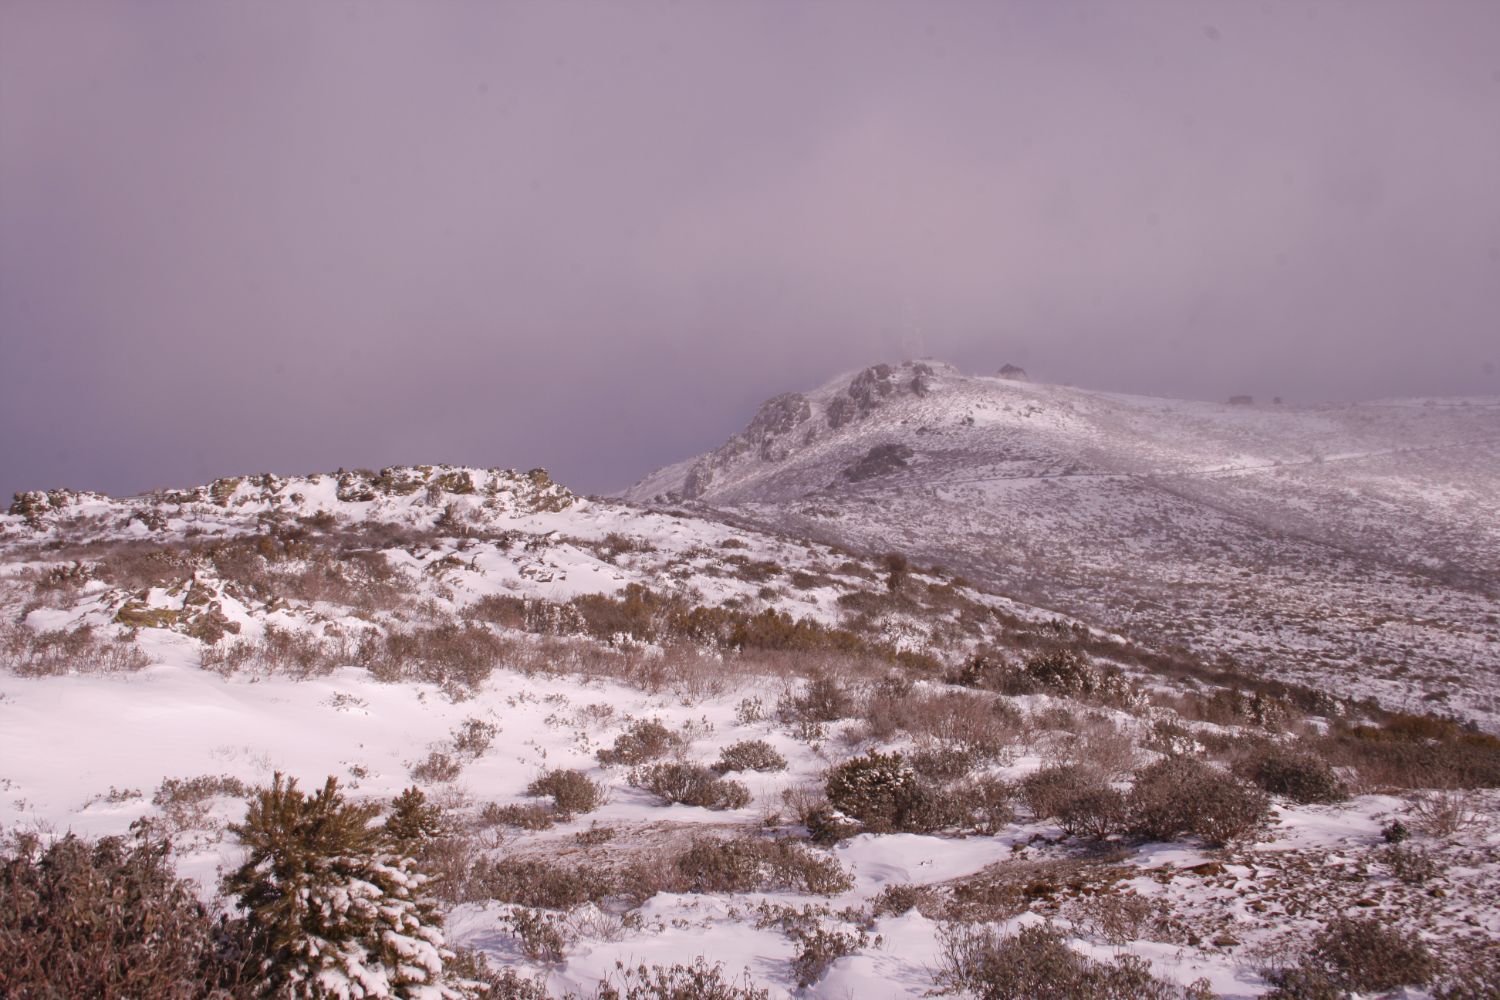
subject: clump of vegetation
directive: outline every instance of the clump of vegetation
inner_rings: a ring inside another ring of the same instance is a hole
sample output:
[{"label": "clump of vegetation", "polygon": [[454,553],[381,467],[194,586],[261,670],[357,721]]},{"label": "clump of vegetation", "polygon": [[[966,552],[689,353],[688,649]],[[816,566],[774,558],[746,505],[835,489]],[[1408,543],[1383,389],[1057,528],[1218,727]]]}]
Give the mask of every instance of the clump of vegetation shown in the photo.
[{"label": "clump of vegetation", "polygon": [[1255,747],[1237,763],[1236,772],[1270,794],[1283,796],[1299,803],[1330,803],[1342,801],[1348,797],[1348,788],[1337,776],[1324,758],[1307,748],[1265,743]]},{"label": "clump of vegetation", "polygon": [[1185,835],[1195,835],[1212,845],[1222,845],[1248,836],[1262,825],[1269,812],[1269,802],[1260,790],[1239,781],[1229,774],[1190,758],[1166,757],[1137,772],[1128,800],[1129,822],[1135,833],[1156,840],[1173,840]]},{"label": "clump of vegetation", "polygon": [[599,750],[595,756],[604,765],[616,765],[635,766],[659,759],[684,747],[685,742],[680,735],[671,731],[658,720],[636,720],[616,739],[612,748]]},{"label": "clump of vegetation", "polygon": [[1331,733],[1319,743],[1323,754],[1333,764],[1355,768],[1366,786],[1396,788],[1500,788],[1500,737],[1447,720],[1429,716],[1395,714],[1378,725],[1336,724]]},{"label": "clump of vegetation", "polygon": [[825,790],[829,804],[843,814],[856,820],[873,833],[910,829],[922,804],[922,787],[915,773],[899,754],[872,752],[851,759],[829,771]]},{"label": "clump of vegetation", "polygon": [[722,750],[719,759],[711,768],[719,774],[741,771],[772,772],[784,771],[788,765],[786,759],[768,743],[762,740],[751,740],[736,743]]},{"label": "clump of vegetation", "polygon": [[1438,970],[1438,963],[1426,945],[1414,935],[1374,918],[1335,917],[1314,935],[1294,962],[1265,968],[1261,973],[1276,989],[1268,996],[1284,1000],[1320,1000],[1357,993],[1382,993],[1406,986],[1422,986],[1431,982]]},{"label": "clump of vegetation", "polygon": [[769,1000],[769,991],[754,986],[747,971],[740,979],[726,978],[721,964],[710,965],[700,956],[688,964],[676,964],[669,967],[639,965],[632,968],[617,962],[615,973],[599,986],[592,1000],[733,1000]]},{"label": "clump of vegetation", "polygon": [[719,777],[714,771],[695,764],[673,762],[650,765],[633,771],[628,778],[631,785],[651,792],[670,804],[677,803],[717,810],[739,809],[749,804],[751,796],[747,787],[739,782]]},{"label": "clump of vegetation", "polygon": [[557,914],[523,907],[518,907],[502,918],[520,944],[522,953],[533,961],[551,964],[561,963],[565,957],[567,941],[562,921]]},{"label": "clump of vegetation", "polygon": [[1206,1000],[1214,995],[1203,980],[1185,989],[1153,977],[1146,960],[1128,954],[1108,963],[1091,960],[1069,946],[1061,933],[1050,926],[1032,924],[1005,936],[989,928],[962,927],[945,935],[942,961],[936,978],[940,991],[948,994],[969,993],[983,1000],[1034,1000],[1043,996],[1052,1000],[1096,1000],[1118,998],[1144,1000]]},{"label": "clump of vegetation", "polygon": [[194,997],[212,995],[227,999],[253,996],[254,974],[239,961],[249,942],[243,921],[221,921],[200,902],[195,884],[176,877],[167,843],[108,838],[91,843],[69,834],[43,849],[35,839],[24,839],[0,861],[0,995],[15,997]]},{"label": "clump of vegetation", "polygon": [[392,812],[387,818],[384,825],[386,836],[397,849],[408,856],[414,856],[427,843],[443,835],[446,826],[441,808],[429,803],[424,792],[414,786],[401,792],[392,802]]},{"label": "clump of vegetation", "polygon": [[72,629],[49,630],[38,632],[22,624],[0,624],[0,668],[25,677],[56,676],[72,673],[131,672],[144,668],[151,661],[130,638],[99,639],[92,627],[85,624]]},{"label": "clump of vegetation", "polygon": [[250,933],[250,961],[264,988],[295,994],[315,982],[321,989],[338,990],[338,984],[358,984],[367,991],[398,995],[427,987],[441,989],[450,985],[443,963],[453,955],[444,946],[439,916],[411,859],[393,852],[382,828],[370,825],[379,809],[378,805],[347,803],[332,776],[316,794],[308,796],[278,773],[270,786],[252,797],[244,822],[230,828],[247,850],[246,862],[224,879],[225,892],[238,900]]},{"label": "clump of vegetation", "polygon": [[472,879],[471,898],[490,899],[532,908],[566,910],[613,896],[625,897],[637,902],[650,898],[658,889],[659,879],[648,869],[638,867],[612,868],[586,863],[556,863],[538,859],[509,857],[477,863]]},{"label": "clump of vegetation", "polygon": [[852,879],[832,857],[790,841],[745,836],[727,840],[704,838],[697,841],[677,859],[676,866],[689,891],[709,893],[735,893],[755,891],[788,891],[830,896],[846,891],[854,885]]},{"label": "clump of vegetation", "polygon": [[560,814],[567,816],[592,812],[604,802],[604,789],[580,771],[564,769],[555,769],[532,781],[527,790],[528,795],[552,798],[555,807]]},{"label": "clump of vegetation", "polygon": [[502,805],[495,803],[487,803],[481,810],[479,818],[480,823],[486,826],[504,826],[533,831],[548,829],[555,825],[561,817],[552,807],[535,803]]}]

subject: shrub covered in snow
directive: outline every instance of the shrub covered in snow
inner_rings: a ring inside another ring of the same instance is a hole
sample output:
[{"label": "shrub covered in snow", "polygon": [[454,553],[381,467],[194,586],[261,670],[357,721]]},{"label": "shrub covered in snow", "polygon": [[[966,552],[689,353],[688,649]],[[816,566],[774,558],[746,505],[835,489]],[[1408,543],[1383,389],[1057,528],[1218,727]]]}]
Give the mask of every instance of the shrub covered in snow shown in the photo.
[{"label": "shrub covered in snow", "polygon": [[916,774],[905,762],[900,754],[884,754],[873,751],[849,760],[831,770],[827,779],[826,792],[830,805],[840,812],[855,819],[874,832],[905,829],[921,799],[921,787]]},{"label": "shrub covered in snow", "polygon": [[393,853],[382,829],[371,825],[379,806],[346,802],[332,776],[316,794],[308,796],[278,773],[270,786],[252,797],[244,822],[230,828],[248,851],[245,862],[224,879],[224,887],[245,912],[256,970],[267,991],[291,997],[455,997],[463,995],[445,978],[443,963],[452,953],[445,949],[437,910],[422,888],[426,879],[408,858]]}]

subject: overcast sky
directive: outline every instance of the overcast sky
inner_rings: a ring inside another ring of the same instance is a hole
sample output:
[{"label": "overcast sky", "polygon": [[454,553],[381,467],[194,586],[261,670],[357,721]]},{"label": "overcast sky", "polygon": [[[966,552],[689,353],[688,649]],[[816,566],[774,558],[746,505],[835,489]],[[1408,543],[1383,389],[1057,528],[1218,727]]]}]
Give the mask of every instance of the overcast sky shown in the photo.
[{"label": "overcast sky", "polygon": [[714,446],[744,423],[762,398],[878,361],[932,355],[985,374],[1013,360],[1047,381],[1205,399],[1243,391],[1302,400],[1500,390],[1500,2],[1205,3],[683,2],[29,2],[4,0],[0,27],[0,491],[65,485],[125,493],[230,474],[432,462],[546,468],[587,492],[622,487],[650,468]]}]

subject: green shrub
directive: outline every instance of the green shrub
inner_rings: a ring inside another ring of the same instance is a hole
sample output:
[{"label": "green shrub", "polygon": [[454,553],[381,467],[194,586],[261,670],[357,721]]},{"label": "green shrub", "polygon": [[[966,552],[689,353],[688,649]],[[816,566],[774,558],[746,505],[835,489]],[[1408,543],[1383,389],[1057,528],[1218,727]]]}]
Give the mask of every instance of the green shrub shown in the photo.
[{"label": "green shrub", "polygon": [[315,982],[318,989],[336,989],[334,983],[358,983],[365,989],[403,996],[449,985],[442,964],[452,954],[444,947],[436,905],[428,899],[411,859],[390,853],[383,829],[371,825],[379,806],[347,803],[331,776],[320,791],[309,797],[277,773],[271,785],[251,798],[244,822],[230,828],[247,850],[244,863],[224,879],[224,887],[245,912],[257,971],[267,989],[297,996]]},{"label": "green shrub", "polygon": [[416,856],[418,851],[427,843],[443,834],[444,822],[441,809],[427,802],[425,794],[418,788],[412,787],[405,790],[393,800],[391,814],[386,820],[384,826],[387,837],[397,849],[408,856]]}]

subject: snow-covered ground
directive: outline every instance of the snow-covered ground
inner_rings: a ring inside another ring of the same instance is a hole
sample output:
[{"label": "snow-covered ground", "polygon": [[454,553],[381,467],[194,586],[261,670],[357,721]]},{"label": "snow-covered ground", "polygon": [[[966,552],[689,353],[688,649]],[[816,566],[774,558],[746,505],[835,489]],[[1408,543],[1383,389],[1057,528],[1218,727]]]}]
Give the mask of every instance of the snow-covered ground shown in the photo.
[{"label": "snow-covered ground", "polygon": [[[669,869],[696,837],[802,836],[795,801],[823,785],[828,768],[871,748],[911,753],[958,744],[962,731],[875,730],[857,711],[817,725],[777,709],[825,667],[865,698],[891,670],[908,672],[907,699],[970,698],[987,719],[1014,719],[1007,740],[974,773],[1015,782],[1049,763],[1112,758],[1117,788],[1154,755],[1159,724],[1223,746],[1270,732],[1174,715],[1174,699],[1209,696],[1202,682],[1148,672],[1134,633],[1117,634],[954,578],[953,569],[907,568],[899,585],[889,562],[700,508],[652,507],[575,496],[540,473],[437,467],[293,478],[255,477],[138,498],[31,493],[0,519],[0,597],[6,670],[0,670],[0,829],[107,836],[143,827],[173,835],[180,869],[210,892],[240,853],[226,826],[242,817],[247,793],[280,771],[312,787],[335,775],[353,796],[384,802],[416,782],[443,806],[477,860],[529,859],[564,871],[637,864]],[[1203,978],[1223,997],[1266,993],[1258,957],[1341,911],[1390,916],[1437,947],[1499,937],[1500,835],[1494,791],[1464,792],[1465,823],[1449,833],[1416,833],[1436,871],[1419,882],[1398,878],[1381,832],[1393,818],[1417,824],[1415,790],[1364,788],[1344,803],[1309,806],[1278,799],[1271,823],[1250,842],[1214,850],[1191,838],[1168,844],[1082,840],[1024,809],[990,834],[859,833],[826,850],[852,881],[836,895],[654,891],[641,902],[608,896],[552,916],[566,943],[557,961],[528,957],[511,919],[517,904],[473,892],[448,907],[449,940],[545,978],[554,994],[589,989],[619,964],[675,964],[703,957],[784,997],[918,997],[930,993],[948,934],[967,920],[1009,929],[1047,919],[1090,956],[1140,955],[1161,978],[1184,985]],[[730,744],[762,739],[788,761],[783,771],[730,773],[751,795],[743,807],[721,810],[666,804],[596,756],[634,723],[654,719],[680,737],[674,757],[707,766]],[[944,677],[978,651],[1018,659],[1050,636],[1116,650],[1138,694],[1113,701],[967,691]],[[859,651],[739,655],[710,632],[640,636],[630,618],[600,630],[648,592],[710,622],[798,621]],[[553,768],[578,769],[607,792],[600,808],[537,830],[497,821],[500,807],[534,804],[527,785]],[[980,530],[957,514],[974,495],[1049,488],[1031,479],[982,478],[943,484],[930,520]],[[831,932],[848,952],[799,987],[797,927]],[[1276,640],[1329,654],[1338,629],[1309,611]],[[1112,474],[1055,478],[1094,483],[1071,531],[1109,513],[1098,491],[1137,480]],[[1431,629],[1465,613],[1438,591],[1418,610]],[[457,668],[423,642],[479,641]],[[914,550],[907,535],[871,536],[866,551]],[[1124,936],[1101,900],[1140,907]],[[1277,737],[1316,736],[1332,721],[1310,716]],[[1333,694],[1384,693],[1380,677],[1366,676]],[[901,887],[921,887],[917,909],[884,905]],[[589,600],[618,598],[599,619],[586,618]],[[1308,573],[1304,586],[1331,587],[1328,577]]]},{"label": "snow-covered ground", "polygon": [[1500,398],[1390,400],[1338,405],[1230,405],[1141,397],[963,374],[939,362],[909,362],[840,376],[815,390],[773,398],[740,434],[715,451],[654,472],[623,494],[641,502],[693,502],[763,526],[866,550],[892,548],[961,573],[991,589],[1160,643],[1181,643],[1211,657],[1224,654],[1260,674],[1316,684],[1335,676],[1340,689],[1500,725]]}]

